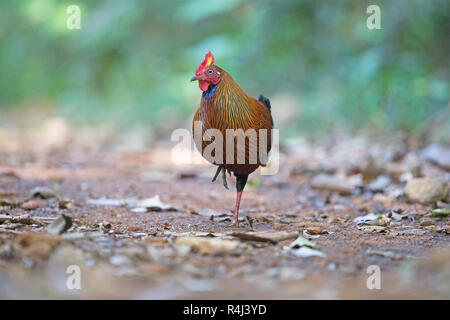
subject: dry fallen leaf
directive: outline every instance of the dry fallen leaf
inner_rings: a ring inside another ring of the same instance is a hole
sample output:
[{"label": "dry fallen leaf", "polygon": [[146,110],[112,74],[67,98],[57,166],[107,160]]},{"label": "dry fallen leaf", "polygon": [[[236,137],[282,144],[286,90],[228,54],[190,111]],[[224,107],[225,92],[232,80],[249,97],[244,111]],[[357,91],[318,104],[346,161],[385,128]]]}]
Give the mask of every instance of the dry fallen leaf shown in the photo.
[{"label": "dry fallen leaf", "polygon": [[304,246],[312,248],[316,246],[316,244],[306,239],[303,236],[299,235],[298,238],[289,245],[288,248],[292,249],[302,247]]},{"label": "dry fallen leaf", "polygon": [[325,254],[320,251],[303,246],[295,249],[294,249],[286,247],[283,248],[284,251],[296,256],[304,258],[311,257],[325,257]]},{"label": "dry fallen leaf", "polygon": [[318,235],[324,233],[324,232],[322,227],[309,227],[308,229],[307,227],[307,232],[311,235]]},{"label": "dry fallen leaf", "polygon": [[383,233],[387,232],[387,228],[383,226],[374,226],[368,225],[370,226],[364,225],[361,225],[357,226],[357,228],[362,231],[369,232],[374,232]]},{"label": "dry fallen leaf", "polygon": [[180,209],[170,205],[167,205],[161,202],[159,195],[153,196],[155,197],[144,199],[142,200],[137,203],[137,207],[133,209],[133,212],[142,212],[142,209],[145,209],[145,211],[180,211],[178,210]]}]

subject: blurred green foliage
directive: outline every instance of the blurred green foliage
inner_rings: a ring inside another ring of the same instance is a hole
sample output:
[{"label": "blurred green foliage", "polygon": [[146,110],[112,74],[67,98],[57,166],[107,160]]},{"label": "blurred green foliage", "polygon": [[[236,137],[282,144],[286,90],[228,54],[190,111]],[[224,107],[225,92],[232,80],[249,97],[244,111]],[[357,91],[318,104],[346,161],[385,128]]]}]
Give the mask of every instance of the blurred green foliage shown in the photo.
[{"label": "blurred green foliage", "polygon": [[[288,93],[300,101],[299,112],[287,131],[309,130],[326,132],[334,127],[420,130],[436,118],[448,116],[450,49],[449,40],[450,0],[337,1],[259,0],[187,0],[181,1],[106,0],[102,1],[22,0],[18,1],[2,1],[0,5],[0,108],[35,108],[50,106],[75,120],[85,119],[96,122],[101,120],[116,121],[127,125],[139,123],[162,129],[181,124],[192,115],[200,99],[200,91],[189,79],[209,49],[216,55],[216,63],[229,72],[250,95],[262,93],[271,98],[281,93]],[[66,28],[67,8],[71,3],[81,6],[81,30],[70,30]],[[381,30],[368,30],[366,8],[370,3],[381,6]],[[283,113],[283,106],[272,105],[277,108]]]}]

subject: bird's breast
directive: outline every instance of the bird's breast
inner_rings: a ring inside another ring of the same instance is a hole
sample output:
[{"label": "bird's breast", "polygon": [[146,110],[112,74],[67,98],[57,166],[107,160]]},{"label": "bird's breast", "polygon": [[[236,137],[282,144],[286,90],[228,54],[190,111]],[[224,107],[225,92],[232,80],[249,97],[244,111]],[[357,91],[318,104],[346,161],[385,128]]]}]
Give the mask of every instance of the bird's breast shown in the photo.
[{"label": "bird's breast", "polygon": [[[261,121],[261,116],[258,112],[258,108],[251,110],[237,104],[232,98],[221,96],[212,90],[209,92],[205,91],[199,108],[193,121],[200,121],[202,132],[199,139],[195,139],[195,144],[205,159],[211,163],[224,166],[231,171],[240,174],[248,174],[256,170],[261,163],[259,156],[259,150],[262,145],[268,146],[271,138],[271,134],[270,130],[265,130],[264,134],[261,134],[260,129],[271,129]],[[260,139],[265,139],[267,143],[262,143]]]}]

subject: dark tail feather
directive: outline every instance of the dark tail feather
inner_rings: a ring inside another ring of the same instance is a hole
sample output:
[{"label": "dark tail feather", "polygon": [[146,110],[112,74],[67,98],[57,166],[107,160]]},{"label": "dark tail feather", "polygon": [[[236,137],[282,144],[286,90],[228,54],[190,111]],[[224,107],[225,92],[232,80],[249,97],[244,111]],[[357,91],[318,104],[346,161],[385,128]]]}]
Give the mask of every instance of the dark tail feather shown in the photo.
[{"label": "dark tail feather", "polygon": [[[271,113],[271,105],[270,100],[266,97],[263,95],[261,93],[258,97],[258,101],[262,102],[267,108],[269,111],[269,113],[271,118],[272,126],[273,124],[273,119]],[[270,152],[270,147],[269,150]]]},{"label": "dark tail feather", "polygon": [[270,111],[271,111],[271,107],[270,100],[266,97],[264,95],[260,94],[258,97],[258,101],[262,102],[268,109]]}]

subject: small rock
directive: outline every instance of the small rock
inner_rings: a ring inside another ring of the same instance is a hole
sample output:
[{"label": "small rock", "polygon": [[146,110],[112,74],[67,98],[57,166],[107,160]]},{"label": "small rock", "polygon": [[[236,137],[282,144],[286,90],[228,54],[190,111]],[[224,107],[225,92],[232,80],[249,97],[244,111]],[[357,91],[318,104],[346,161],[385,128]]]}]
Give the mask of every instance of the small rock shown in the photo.
[{"label": "small rock", "polygon": [[112,227],[111,223],[107,221],[104,221],[100,223],[99,222],[98,227],[99,227],[105,232],[110,231]]},{"label": "small rock", "polygon": [[429,204],[445,199],[448,195],[449,191],[449,185],[447,181],[443,179],[439,178],[429,177],[423,178],[416,178],[409,180],[405,187],[405,194],[408,200],[409,201],[414,203]]},{"label": "small rock", "polygon": [[138,212],[144,207],[147,212],[152,211],[181,211],[180,208],[165,204],[161,202],[159,195],[153,196],[155,197],[144,199],[142,200],[137,203],[137,207],[132,210],[138,210],[133,212]]},{"label": "small rock", "polygon": [[433,163],[444,169],[449,170],[450,170],[450,148],[445,146],[434,143],[427,146],[423,151],[422,149],[421,155],[424,159]]},{"label": "small rock", "polygon": [[369,213],[369,214],[355,218],[353,221],[358,224],[368,224],[371,222],[376,220],[380,218],[382,216],[373,213]]},{"label": "small rock", "polygon": [[395,212],[392,212],[391,217],[394,221],[399,222],[404,219],[407,219],[408,216],[406,215],[402,215]]},{"label": "small rock", "polygon": [[284,247],[288,249],[293,249],[297,248],[304,247],[304,246],[312,248],[316,246],[316,244],[306,239],[302,236],[298,236],[298,238],[294,241],[287,247]]},{"label": "small rock", "polygon": [[368,224],[372,225],[385,226],[389,226],[391,219],[383,215],[382,217]]},{"label": "small rock", "polygon": [[311,257],[325,257],[325,254],[320,251],[303,246],[297,249],[291,249],[293,248],[285,249],[288,247],[284,247],[284,250],[294,255],[295,256],[304,258]]},{"label": "small rock", "polygon": [[51,198],[58,197],[56,193],[51,189],[47,187],[36,187],[31,191],[31,195],[34,197],[39,197],[42,199],[47,199]]},{"label": "small rock", "polygon": [[403,187],[395,185],[390,185],[385,191],[385,192],[388,196],[393,198],[396,199],[404,195],[404,191]]},{"label": "small rock", "polygon": [[336,192],[343,195],[351,195],[355,190],[354,184],[347,180],[341,179],[334,176],[329,175],[325,174],[320,174],[316,176],[311,180],[311,187],[314,189],[328,191],[332,192]]},{"label": "small rock", "polygon": [[122,199],[121,199],[100,198],[96,199],[88,199],[87,202],[88,204],[96,206],[109,206],[113,207],[130,206],[134,205],[137,203],[137,199],[132,198]]},{"label": "small rock", "polygon": [[61,214],[58,218],[54,220],[51,224],[46,227],[46,231],[50,234],[57,235],[61,234],[68,230],[72,225],[73,219],[70,215],[65,214]]},{"label": "small rock", "polygon": [[59,209],[60,209],[72,210],[73,209],[73,205],[71,201],[69,200],[64,200],[64,199],[59,201]]},{"label": "small rock", "polygon": [[38,201],[34,200],[31,200],[24,202],[21,206],[22,209],[27,210],[34,210],[40,207],[40,203]]},{"label": "small rock", "polygon": [[383,175],[379,176],[368,185],[368,189],[372,191],[373,192],[383,192],[391,183],[391,179],[385,176],[381,176]]},{"label": "small rock", "polygon": [[426,219],[424,220],[420,223],[420,226],[429,226],[434,224],[434,222],[432,220]]}]

